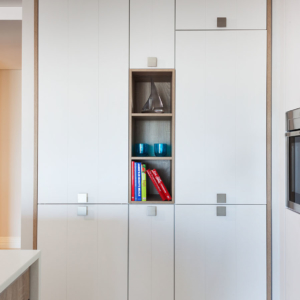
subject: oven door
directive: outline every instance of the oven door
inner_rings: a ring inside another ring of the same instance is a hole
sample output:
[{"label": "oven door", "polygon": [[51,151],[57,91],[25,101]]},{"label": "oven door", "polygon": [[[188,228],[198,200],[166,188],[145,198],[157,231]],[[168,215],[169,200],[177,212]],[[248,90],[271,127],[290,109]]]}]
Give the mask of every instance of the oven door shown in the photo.
[{"label": "oven door", "polygon": [[295,132],[290,132],[286,134],[288,140],[287,147],[287,157],[288,155],[287,164],[287,174],[288,180],[287,184],[288,190],[288,202],[287,204],[289,208],[299,213],[300,213],[300,131],[293,131]]}]

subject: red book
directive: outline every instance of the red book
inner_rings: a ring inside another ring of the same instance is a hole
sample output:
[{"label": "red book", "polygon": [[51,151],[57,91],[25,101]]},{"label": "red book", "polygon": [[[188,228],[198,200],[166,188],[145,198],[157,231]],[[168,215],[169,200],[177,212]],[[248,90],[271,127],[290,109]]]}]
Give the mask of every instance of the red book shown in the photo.
[{"label": "red book", "polygon": [[131,166],[131,201],[135,201],[135,176],[134,171],[135,167],[135,163],[136,162],[132,161]]},{"label": "red book", "polygon": [[172,198],[163,182],[155,169],[151,171],[153,172],[152,173],[157,183],[158,184],[165,195],[167,200],[172,200]]},{"label": "red book", "polygon": [[163,201],[167,200],[166,199],[166,196],[165,195],[156,181],[154,177],[154,175],[153,175],[151,170],[148,170],[146,171],[151,180],[158,192]]}]

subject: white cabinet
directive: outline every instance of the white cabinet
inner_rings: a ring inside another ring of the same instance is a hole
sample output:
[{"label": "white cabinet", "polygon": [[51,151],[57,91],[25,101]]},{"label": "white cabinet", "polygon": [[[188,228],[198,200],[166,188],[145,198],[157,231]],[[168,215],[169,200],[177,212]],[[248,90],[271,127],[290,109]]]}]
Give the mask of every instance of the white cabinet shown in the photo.
[{"label": "white cabinet", "polygon": [[174,22],[175,12],[175,4],[174,0],[130,0],[130,68],[148,68],[147,59],[149,57],[157,57],[157,68],[174,68],[174,36],[175,26]]},{"label": "white cabinet", "polygon": [[81,299],[94,300],[92,299],[127,300],[127,272],[128,240],[128,205],[88,205],[86,216],[77,216],[78,205],[39,205],[38,210],[39,219],[38,224],[38,247],[43,253],[41,283],[41,294],[43,300],[52,299],[66,300]]},{"label": "white cabinet", "polygon": [[200,31],[198,32],[177,32],[176,45],[176,64],[177,68],[176,85],[176,181],[176,203],[189,204],[217,204],[217,194],[226,194],[226,203],[233,204],[266,204],[266,50],[266,31],[244,31],[208,32]]},{"label": "white cabinet", "polygon": [[147,211],[150,206],[142,205],[131,205],[129,208],[129,300],[174,300],[174,205],[156,205],[156,216],[148,216]]},{"label": "white cabinet", "polygon": [[217,205],[177,205],[175,211],[175,296],[177,300],[193,299],[214,300],[250,300],[254,299],[261,300],[266,300],[266,205],[239,205],[223,206],[226,210],[226,216],[217,216]]},{"label": "white cabinet", "polygon": [[[216,29],[266,29],[266,20],[267,10],[266,12],[267,5],[266,0],[176,0],[176,30]],[[226,18],[226,27],[217,27],[217,18]]]},{"label": "white cabinet", "polygon": [[128,58],[129,38],[129,1],[117,0],[108,1],[88,0],[71,1],[41,0],[39,6],[39,181],[39,203],[76,203],[78,193],[88,193],[88,203],[126,203],[128,192],[127,181],[123,179],[128,176],[127,162],[128,152],[128,128],[119,124],[128,124],[128,73],[129,63]]}]

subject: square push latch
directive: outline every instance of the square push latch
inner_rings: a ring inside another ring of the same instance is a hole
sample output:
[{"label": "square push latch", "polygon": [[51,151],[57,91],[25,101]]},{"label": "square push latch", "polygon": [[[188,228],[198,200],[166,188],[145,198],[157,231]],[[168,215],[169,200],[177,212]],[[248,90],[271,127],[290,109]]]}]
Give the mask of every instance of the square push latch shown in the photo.
[{"label": "square push latch", "polygon": [[79,206],[77,209],[77,215],[80,216],[87,216],[88,212],[88,207],[86,206]]},{"label": "square push latch", "polygon": [[147,209],[147,216],[156,216],[156,206],[148,206]]},{"label": "square push latch", "polygon": [[226,216],[226,207],[224,206],[218,206],[217,209],[217,216]]},{"label": "square push latch", "polygon": [[88,194],[86,193],[82,194],[78,194],[78,203],[87,203],[88,201]]},{"label": "square push latch", "polygon": [[218,17],[217,20],[217,27],[220,28],[225,28],[227,25],[227,19],[224,17]]},{"label": "square push latch", "polygon": [[217,194],[217,203],[226,203],[226,194]]},{"label": "square push latch", "polygon": [[157,67],[157,58],[155,57],[148,57],[148,62],[147,66],[150,67]]}]

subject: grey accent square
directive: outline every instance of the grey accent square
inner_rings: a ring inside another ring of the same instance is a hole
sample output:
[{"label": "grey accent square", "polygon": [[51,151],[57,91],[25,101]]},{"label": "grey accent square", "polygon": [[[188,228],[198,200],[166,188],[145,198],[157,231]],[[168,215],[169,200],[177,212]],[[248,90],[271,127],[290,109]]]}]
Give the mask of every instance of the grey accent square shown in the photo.
[{"label": "grey accent square", "polygon": [[217,194],[217,203],[226,203],[226,194]]},{"label": "grey accent square", "polygon": [[226,207],[222,206],[218,206],[217,209],[217,216],[226,216]]},{"label": "grey accent square", "polygon": [[156,216],[156,206],[148,206],[147,209],[147,216]]},{"label": "grey accent square", "polygon": [[227,26],[227,19],[224,17],[219,17],[221,18],[217,18],[217,27],[219,27],[223,28]]},{"label": "grey accent square", "polygon": [[150,67],[157,67],[157,58],[155,57],[148,57],[148,62],[147,66]]}]

